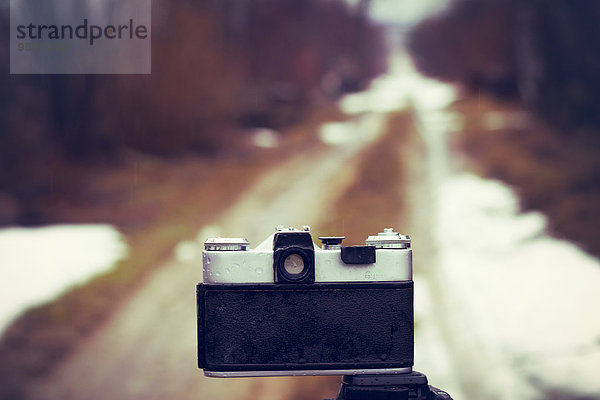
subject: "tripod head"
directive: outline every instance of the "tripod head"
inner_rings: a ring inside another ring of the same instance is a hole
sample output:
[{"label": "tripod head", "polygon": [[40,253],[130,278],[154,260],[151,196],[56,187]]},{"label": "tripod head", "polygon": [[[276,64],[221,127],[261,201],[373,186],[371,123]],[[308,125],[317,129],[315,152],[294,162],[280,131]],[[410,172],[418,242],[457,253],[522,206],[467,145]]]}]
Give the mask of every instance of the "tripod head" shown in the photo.
[{"label": "tripod head", "polygon": [[406,374],[384,375],[348,375],[343,377],[340,391],[337,397],[329,400],[452,400],[452,398],[445,392],[429,385],[425,375],[418,372],[412,372]]}]

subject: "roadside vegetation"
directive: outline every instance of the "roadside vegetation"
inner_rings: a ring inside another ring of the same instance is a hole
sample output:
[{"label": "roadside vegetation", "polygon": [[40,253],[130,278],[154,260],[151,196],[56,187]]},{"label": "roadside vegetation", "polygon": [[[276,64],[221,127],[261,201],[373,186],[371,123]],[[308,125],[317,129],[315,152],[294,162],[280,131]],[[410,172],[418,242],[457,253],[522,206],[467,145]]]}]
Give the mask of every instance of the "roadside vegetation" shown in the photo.
[{"label": "roadside vegetation", "polygon": [[[331,101],[346,93],[362,90],[386,68],[386,51],[381,28],[370,22],[364,10],[350,6],[341,0],[327,1],[267,0],[259,2],[219,1],[152,0],[152,75],[10,75],[8,59],[9,37],[0,38],[0,86],[3,90],[0,104],[0,225],[37,225],[52,222],[53,218],[45,213],[44,205],[52,196],[76,189],[71,179],[73,168],[79,172],[105,165],[126,164],[133,161],[130,156],[140,153],[171,160],[192,155],[212,157],[231,153],[252,128],[266,128],[280,131],[303,121],[309,111],[325,99]],[[0,29],[9,30],[8,0],[0,0]],[[116,11],[123,5],[118,1],[112,0]]]},{"label": "roadside vegetation", "polygon": [[454,135],[454,147],[465,155],[471,168],[484,176],[500,179],[515,187],[520,195],[524,209],[539,210],[549,217],[552,234],[575,241],[592,254],[600,255],[600,240],[596,233],[600,218],[600,80],[598,35],[589,35],[597,30],[600,3],[593,0],[582,0],[575,5],[568,0],[538,0],[523,2],[499,0],[451,0],[445,9],[419,23],[409,34],[408,49],[419,71],[428,76],[458,86],[465,97],[451,108],[463,117],[464,128]]},{"label": "roadside vegetation", "polygon": [[458,151],[467,167],[483,176],[501,180],[513,186],[519,194],[523,210],[539,210],[548,216],[551,233],[556,236],[572,240],[594,255],[600,256],[600,238],[596,235],[600,218],[600,143],[594,135],[571,135],[567,140],[548,126],[538,121],[517,105],[495,101],[488,98],[471,98],[456,103],[452,108],[462,117],[464,127],[454,134],[452,141],[454,149]]},{"label": "roadside vegetation", "polygon": [[70,289],[54,301],[28,310],[9,327],[0,340],[0,399],[21,399],[28,382],[48,373],[82,341],[110,316],[113,311],[137,289],[154,270],[172,257],[174,248],[179,242],[193,238],[201,227],[214,221],[264,172],[284,159],[288,151],[307,151],[323,146],[316,137],[317,128],[323,121],[342,118],[333,105],[322,105],[309,114],[303,123],[290,128],[283,134],[284,140],[275,149],[257,149],[248,146],[243,155],[212,158],[190,156],[173,161],[137,154],[132,162],[112,168],[100,168],[82,173],[85,178],[78,182],[76,193],[66,201],[58,197],[45,205],[45,213],[64,223],[81,223],[100,222],[113,224],[123,232],[130,250],[128,256],[109,271],[96,277],[86,284]]}]

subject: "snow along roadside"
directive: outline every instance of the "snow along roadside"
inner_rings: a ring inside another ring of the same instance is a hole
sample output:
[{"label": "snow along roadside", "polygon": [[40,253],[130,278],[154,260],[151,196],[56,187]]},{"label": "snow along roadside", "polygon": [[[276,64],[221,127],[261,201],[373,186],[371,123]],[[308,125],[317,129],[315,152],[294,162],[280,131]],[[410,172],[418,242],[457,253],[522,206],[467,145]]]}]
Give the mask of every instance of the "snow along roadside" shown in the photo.
[{"label": "snow along roadside", "polygon": [[518,198],[512,190],[502,183],[483,179],[470,174],[460,174],[447,177],[440,187],[437,198],[437,240],[442,277],[452,299],[461,305],[462,312],[453,315],[457,326],[467,326],[478,340],[472,344],[491,359],[489,376],[496,374],[493,365],[507,365],[521,378],[523,387],[520,398],[536,398],[546,391],[570,392],[590,396],[600,396],[600,317],[600,262],[569,242],[552,238],[546,233],[546,218],[538,213],[519,214]]},{"label": "snow along roadside", "polygon": [[55,298],[69,287],[83,283],[93,276],[112,268],[116,262],[127,255],[128,250],[120,233],[111,225],[58,225],[40,228],[9,228],[0,230],[0,269],[2,273],[2,283],[0,309],[0,335],[13,320],[29,307],[44,303]]}]

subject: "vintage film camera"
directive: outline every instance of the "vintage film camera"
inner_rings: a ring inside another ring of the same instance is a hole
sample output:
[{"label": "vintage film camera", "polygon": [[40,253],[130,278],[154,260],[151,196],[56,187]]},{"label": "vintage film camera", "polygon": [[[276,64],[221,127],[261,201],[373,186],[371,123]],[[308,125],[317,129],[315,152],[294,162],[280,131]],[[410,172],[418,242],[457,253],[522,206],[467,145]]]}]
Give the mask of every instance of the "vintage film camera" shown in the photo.
[{"label": "vintage film camera", "polygon": [[413,384],[412,393],[426,393],[419,398],[432,398],[425,376],[412,371],[414,347],[412,259],[409,237],[395,232],[390,228],[367,238],[365,246],[342,246],[343,237],[320,237],[322,248],[313,243],[309,226],[300,229],[277,227],[277,231],[254,249],[250,249],[248,240],[240,238],[213,238],[206,240],[203,255],[203,282],[197,285],[198,367],[204,369],[205,376],[220,377],[281,376],[286,375],[346,375],[339,399],[363,399],[364,387],[380,390],[404,390]]}]

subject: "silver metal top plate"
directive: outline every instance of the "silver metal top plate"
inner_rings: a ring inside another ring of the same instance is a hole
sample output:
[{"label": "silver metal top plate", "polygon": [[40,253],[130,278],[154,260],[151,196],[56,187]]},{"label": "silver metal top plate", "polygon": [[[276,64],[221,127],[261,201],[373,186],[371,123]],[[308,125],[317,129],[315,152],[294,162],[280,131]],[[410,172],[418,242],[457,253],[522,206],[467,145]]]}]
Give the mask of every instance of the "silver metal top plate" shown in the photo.
[{"label": "silver metal top plate", "polygon": [[[342,263],[339,249],[325,250],[316,248],[315,253],[315,282],[370,282],[393,281],[407,281],[412,280],[412,249],[387,248],[376,249],[377,262],[373,264],[366,264],[350,265]],[[273,262],[273,251],[254,249],[242,252],[230,251],[204,251],[203,256],[203,282],[215,284],[266,283],[274,283]]]}]

